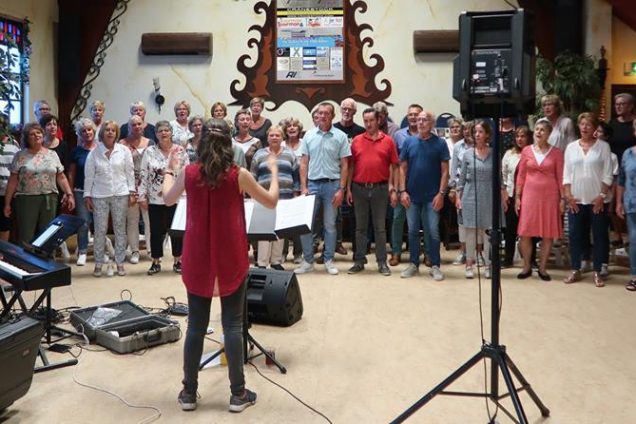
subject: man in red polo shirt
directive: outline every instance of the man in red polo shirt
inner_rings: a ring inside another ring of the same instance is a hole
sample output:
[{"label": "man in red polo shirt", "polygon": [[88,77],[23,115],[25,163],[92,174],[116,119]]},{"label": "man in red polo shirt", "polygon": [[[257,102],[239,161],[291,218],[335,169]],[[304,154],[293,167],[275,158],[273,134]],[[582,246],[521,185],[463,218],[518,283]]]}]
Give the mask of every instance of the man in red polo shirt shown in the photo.
[{"label": "man in red polo shirt", "polygon": [[349,275],[358,273],[364,269],[365,256],[368,244],[367,233],[369,213],[371,213],[374,231],[378,271],[387,277],[391,273],[386,261],[387,257],[386,246],[386,215],[388,201],[394,208],[398,201],[394,183],[398,170],[397,166],[399,162],[395,143],[390,136],[379,130],[379,114],[374,108],[368,108],[362,113],[366,132],[353,138],[351,149],[352,154],[349,165],[350,169],[347,194],[347,202],[355,205],[354,209],[356,221],[356,249],[354,253],[354,264],[348,271]]}]

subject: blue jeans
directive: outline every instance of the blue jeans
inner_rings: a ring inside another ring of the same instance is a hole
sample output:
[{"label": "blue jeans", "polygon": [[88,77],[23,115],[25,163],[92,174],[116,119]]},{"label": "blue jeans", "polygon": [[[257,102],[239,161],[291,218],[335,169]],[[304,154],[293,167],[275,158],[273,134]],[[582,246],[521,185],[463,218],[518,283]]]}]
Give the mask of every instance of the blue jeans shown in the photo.
[{"label": "blue jeans", "polygon": [[392,254],[398,255],[402,252],[403,234],[405,218],[405,208],[398,202],[397,206],[393,209],[393,213],[391,227],[391,246]]},{"label": "blue jeans", "polygon": [[593,241],[593,268],[595,272],[600,272],[602,264],[606,257],[609,249],[609,228],[608,205],[604,205],[603,211],[595,215],[592,210],[594,206],[578,204],[579,212],[577,213],[568,212],[569,230],[569,242],[571,261],[571,270],[579,270],[581,267],[581,262],[585,247],[585,239],[589,238],[590,228],[591,226]]},{"label": "blue jeans", "polygon": [[[340,184],[339,180],[320,182],[309,180],[308,185],[309,194],[316,195],[314,211],[314,218],[322,205],[323,215],[324,239],[324,257],[325,261],[333,260],[335,251],[337,233],[336,228],[336,219],[337,209],[333,207],[332,200]],[[304,260],[308,263],[314,263],[313,242],[312,232],[301,236],[301,240]]]},{"label": "blue jeans", "polygon": [[636,213],[626,213],[626,220],[628,229],[629,243],[629,252],[630,262],[631,276],[636,276]]},{"label": "blue jeans", "polygon": [[89,228],[93,221],[93,214],[86,207],[84,201],[84,191],[74,190],[75,206],[75,212],[78,217],[84,220],[84,224],[79,228],[77,233],[78,241],[78,252],[84,254],[87,252],[89,239],[88,235],[89,231]]},{"label": "blue jeans", "polygon": [[420,247],[419,232],[422,224],[426,226],[424,230],[424,236],[426,239],[426,252],[433,266],[440,266],[441,261],[440,256],[439,212],[434,210],[432,206],[432,201],[425,204],[420,204],[412,203],[410,207],[406,210],[406,214],[408,226],[409,254],[411,263],[419,266]]}]

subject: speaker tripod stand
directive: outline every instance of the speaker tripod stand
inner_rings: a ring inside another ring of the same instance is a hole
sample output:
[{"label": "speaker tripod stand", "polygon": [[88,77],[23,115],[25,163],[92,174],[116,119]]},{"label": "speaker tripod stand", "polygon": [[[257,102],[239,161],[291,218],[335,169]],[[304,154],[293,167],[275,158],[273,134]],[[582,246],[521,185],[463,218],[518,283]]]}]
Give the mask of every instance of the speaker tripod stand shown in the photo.
[{"label": "speaker tripod stand", "polygon": [[[543,417],[549,417],[550,411],[542,402],[520,371],[506,352],[506,346],[499,344],[499,332],[500,314],[499,297],[501,286],[501,260],[500,256],[501,226],[500,220],[501,206],[500,150],[500,140],[491,141],[492,175],[492,229],[490,233],[492,258],[491,309],[491,343],[483,342],[480,351],[473,356],[434,388],[396,418],[391,423],[402,423],[409,417],[437,395],[446,395],[487,398],[500,408],[515,424],[527,424],[528,420],[519,397],[519,392],[526,391],[539,409]],[[490,378],[490,388],[485,392],[464,392],[446,391],[445,389],[481,361],[487,359],[491,361]],[[514,415],[502,405],[500,401],[508,397],[511,399],[514,409]],[[499,394],[499,370],[508,391],[504,394]],[[521,385],[517,387],[513,378],[513,374]],[[489,424],[495,423],[493,417]],[[504,116],[502,111],[499,116]],[[496,118],[495,123],[500,121]]]},{"label": "speaker tripod stand", "polygon": [[[247,301],[247,292],[244,300],[243,323],[243,353],[244,363],[248,363],[249,360],[257,357],[263,355],[277,367],[282,374],[286,374],[287,371],[285,367],[269,352],[248,332],[251,325],[248,318]],[[224,347],[221,347],[209,357],[201,361],[199,366],[199,370],[202,370],[205,366],[223,353],[224,353]],[[255,346],[261,352],[252,356],[248,356],[249,352],[251,352]]]}]

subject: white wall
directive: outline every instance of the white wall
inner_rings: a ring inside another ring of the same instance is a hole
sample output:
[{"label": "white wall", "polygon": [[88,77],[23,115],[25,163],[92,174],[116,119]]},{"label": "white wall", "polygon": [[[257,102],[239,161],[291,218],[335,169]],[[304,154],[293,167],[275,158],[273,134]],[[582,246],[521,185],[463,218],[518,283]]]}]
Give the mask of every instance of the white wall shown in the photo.
[{"label": "white wall", "polygon": [[[203,0],[136,0],[130,2],[127,13],[121,18],[121,25],[98,78],[93,84],[92,98],[106,101],[106,117],[122,122],[128,118],[128,106],[131,101],[142,99],[147,105],[147,120],[152,122],[158,119],[174,119],[172,107],[177,100],[184,99],[191,103],[193,113],[209,115],[210,105],[216,101],[233,102],[229,90],[232,79],[244,81],[244,77],[236,68],[237,59],[246,52],[256,59],[256,51],[247,47],[247,40],[258,35],[246,32],[251,25],[264,23],[264,16],[255,14],[252,7],[257,1]],[[377,53],[384,57],[386,68],[377,77],[379,81],[385,78],[392,82],[392,95],[388,100],[396,105],[390,110],[395,119],[401,119],[410,103],[418,102],[438,113],[444,112],[459,113],[458,103],[452,99],[452,55],[413,55],[413,31],[423,29],[456,29],[459,12],[466,10],[509,10],[510,6],[503,0],[462,1],[456,0],[367,0],[368,8],[367,13],[357,15],[358,22],[369,23],[375,31],[362,34],[373,37],[375,44],[365,54]],[[211,59],[192,56],[144,56],[140,50],[141,34],[147,32],[213,32],[213,55]],[[287,102],[276,111],[263,113],[275,122],[287,116],[298,116],[306,125],[311,122],[309,112],[297,102]],[[159,76],[166,104],[160,113],[154,106],[152,80]],[[238,108],[232,107],[229,112],[232,117]]]},{"label": "white wall", "polygon": [[54,41],[56,37],[56,30],[55,26],[58,21],[57,0],[0,0],[0,14],[12,18],[21,20],[27,17],[31,22],[29,35],[32,45],[30,85],[27,94],[27,107],[25,120],[33,119],[31,106],[33,101],[40,99],[47,99],[55,112],[57,110],[56,73],[56,54],[54,46]]}]

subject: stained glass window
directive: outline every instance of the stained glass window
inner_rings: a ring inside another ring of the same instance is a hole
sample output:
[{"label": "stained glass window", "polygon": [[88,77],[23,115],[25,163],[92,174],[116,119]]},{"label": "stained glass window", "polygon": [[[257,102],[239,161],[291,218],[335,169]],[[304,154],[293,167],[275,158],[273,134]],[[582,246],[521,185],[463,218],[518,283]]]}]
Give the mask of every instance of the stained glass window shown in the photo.
[{"label": "stained glass window", "polygon": [[0,112],[9,115],[11,124],[21,124],[23,119],[24,97],[24,83],[21,72],[23,56],[24,42],[23,38],[24,24],[21,22],[13,20],[0,16]]}]

